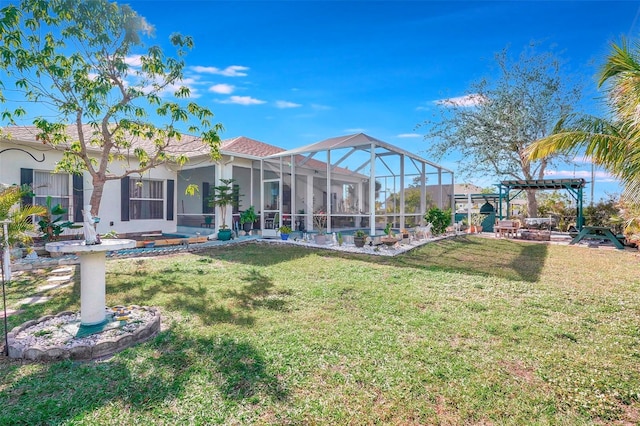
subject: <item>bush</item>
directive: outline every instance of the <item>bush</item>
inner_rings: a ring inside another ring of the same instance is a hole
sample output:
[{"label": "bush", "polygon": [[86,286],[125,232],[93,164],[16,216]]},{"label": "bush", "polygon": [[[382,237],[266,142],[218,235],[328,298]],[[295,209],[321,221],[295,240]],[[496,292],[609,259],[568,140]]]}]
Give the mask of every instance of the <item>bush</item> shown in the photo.
[{"label": "bush", "polygon": [[591,226],[610,227],[617,234],[623,233],[624,223],[620,219],[621,215],[620,200],[610,195],[609,198],[605,200],[601,200],[593,206],[588,206],[584,208],[583,213],[586,225]]},{"label": "bush", "polygon": [[431,230],[434,235],[438,235],[444,233],[446,229],[451,223],[451,211],[448,209],[444,211],[436,207],[433,207],[428,211],[424,217],[426,221],[432,223],[432,228]]}]

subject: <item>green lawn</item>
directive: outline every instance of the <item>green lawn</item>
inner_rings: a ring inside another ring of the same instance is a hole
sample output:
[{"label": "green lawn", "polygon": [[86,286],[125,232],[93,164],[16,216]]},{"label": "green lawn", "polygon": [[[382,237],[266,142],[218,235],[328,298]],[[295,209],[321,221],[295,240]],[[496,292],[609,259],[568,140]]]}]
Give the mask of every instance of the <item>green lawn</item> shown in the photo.
[{"label": "green lawn", "polygon": [[[159,305],[163,316],[163,331],[154,339],[118,354],[105,362],[37,364],[0,360],[0,424],[172,425],[197,424],[624,424],[640,422],[640,297],[639,258],[635,252],[544,245],[469,237],[433,243],[396,258],[365,257],[282,245],[246,244],[194,254],[108,262],[107,304]],[[75,287],[53,291],[50,303],[28,307],[22,314],[10,318],[10,327],[48,313],[78,308],[78,272]],[[31,295],[44,275],[17,279],[9,288],[9,304]]]}]

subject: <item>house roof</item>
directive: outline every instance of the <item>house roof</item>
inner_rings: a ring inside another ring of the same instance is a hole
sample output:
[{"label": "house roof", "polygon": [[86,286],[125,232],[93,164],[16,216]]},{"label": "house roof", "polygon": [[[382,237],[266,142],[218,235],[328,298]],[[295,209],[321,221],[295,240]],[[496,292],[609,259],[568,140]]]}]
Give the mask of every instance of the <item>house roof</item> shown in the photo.
[{"label": "house roof", "polygon": [[[169,146],[166,151],[172,154],[177,155],[183,154],[189,156],[208,154],[208,147],[204,145],[198,137],[186,134],[180,135],[180,143]],[[40,130],[34,126],[8,126],[2,129],[10,136],[5,139],[12,141],[16,141],[26,143],[35,143],[40,144],[44,143],[38,137]],[[129,139],[132,148],[141,147],[148,151],[153,151],[155,147],[152,140],[134,136],[130,136]],[[77,140],[79,136],[78,128],[74,125],[69,125],[66,129],[66,133],[71,140]],[[86,123],[82,127],[82,131],[86,138],[90,139],[93,134],[99,133],[94,127]],[[89,146],[88,149],[95,152],[101,150],[96,146]]]},{"label": "house roof", "polygon": [[[242,136],[222,140],[220,146],[220,150],[222,154],[247,156],[257,159],[275,154],[284,151],[284,149],[246,137]],[[210,152],[209,147],[201,142],[200,138],[192,135],[182,134],[179,142],[172,145],[167,148],[167,152],[174,155],[186,155],[187,157],[208,156]],[[11,126],[3,128],[10,136],[9,140],[30,143],[41,143],[37,136],[40,131],[34,126]],[[135,137],[131,137],[131,143],[133,147],[139,146],[147,150],[153,150],[154,146],[152,140]],[[67,128],[67,134],[72,140],[79,138],[77,127],[70,124]],[[90,135],[96,131],[92,126],[84,124],[82,130],[85,135]],[[97,147],[88,148],[98,152]]]},{"label": "house roof", "polygon": [[[243,136],[222,140],[220,146],[220,153],[229,156],[235,155],[256,160],[267,158],[276,159],[281,157],[295,155],[297,163],[306,163],[307,168],[319,170],[326,169],[327,165],[325,162],[311,158],[305,158],[301,153],[310,153],[330,149],[337,149],[347,147],[371,147],[371,142],[390,151],[403,154],[436,167],[440,167],[411,153],[367,135],[360,133],[356,134],[332,138],[304,147],[288,150]],[[174,155],[184,155],[190,158],[206,156],[210,154],[209,147],[203,143],[199,137],[191,135],[182,134],[179,142],[168,147],[165,151]],[[11,126],[3,129],[10,134],[10,140],[31,143],[41,143],[37,137],[39,130],[34,126]],[[146,150],[153,151],[154,147],[152,140],[135,137],[130,140],[132,147],[139,146]],[[343,167],[334,167],[334,171],[342,174],[362,177],[365,176]],[[77,139],[79,135],[76,126],[71,125],[67,126],[67,133],[71,139]],[[82,127],[84,135],[90,135],[97,131],[91,126],[86,124]],[[90,148],[95,151],[99,151],[98,147]]]},{"label": "house roof", "polygon": [[245,155],[260,158],[267,157],[284,151],[284,149],[279,147],[255,140],[244,136],[237,137],[223,140],[221,144],[221,151],[226,154],[234,154]]}]

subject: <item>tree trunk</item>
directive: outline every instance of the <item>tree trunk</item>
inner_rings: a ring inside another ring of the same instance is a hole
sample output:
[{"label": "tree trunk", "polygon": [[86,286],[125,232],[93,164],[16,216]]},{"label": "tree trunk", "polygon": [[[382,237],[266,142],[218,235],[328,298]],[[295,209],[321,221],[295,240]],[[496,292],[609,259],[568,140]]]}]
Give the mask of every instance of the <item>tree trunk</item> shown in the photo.
[{"label": "tree trunk", "polygon": [[527,197],[528,213],[528,217],[538,217],[538,205],[536,195],[536,191],[531,189],[527,190],[525,190]]},{"label": "tree trunk", "polygon": [[91,212],[91,216],[99,216],[99,210],[103,193],[105,183],[105,179],[97,178],[99,177],[94,177],[93,182],[93,188],[92,193],[90,198]]}]

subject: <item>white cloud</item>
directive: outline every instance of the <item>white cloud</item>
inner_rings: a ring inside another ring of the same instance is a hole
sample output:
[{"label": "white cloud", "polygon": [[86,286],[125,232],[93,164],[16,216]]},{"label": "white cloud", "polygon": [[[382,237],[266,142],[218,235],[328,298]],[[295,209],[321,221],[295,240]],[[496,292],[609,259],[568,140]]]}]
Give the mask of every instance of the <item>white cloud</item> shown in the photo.
[{"label": "white cloud", "polygon": [[217,101],[217,102],[225,104],[253,105],[263,104],[267,102],[262,100],[261,100],[247,96],[232,96],[227,99]]},{"label": "white cloud", "polygon": [[130,55],[126,57],[125,58],[125,63],[130,66],[136,67],[140,67],[142,64],[141,59],[141,55]]},{"label": "white cloud", "polygon": [[422,135],[414,133],[405,133],[401,134],[398,134],[397,137],[400,138],[418,138],[422,137]]},{"label": "white cloud", "polygon": [[243,77],[249,75],[243,71],[247,71],[251,68],[245,66],[233,65],[226,68],[222,69],[215,67],[193,66],[190,68],[194,71],[198,73],[214,74],[219,75],[230,77]]},{"label": "white cloud", "polygon": [[297,108],[302,106],[303,105],[287,101],[279,100],[275,102],[277,108],[283,109],[292,108]]},{"label": "white cloud", "polygon": [[477,94],[470,94],[463,96],[443,99],[434,101],[437,105],[460,107],[471,107],[479,105],[483,103],[487,100],[484,96]]},{"label": "white cloud", "polygon": [[236,86],[225,84],[216,84],[208,88],[208,91],[220,94],[230,94],[234,91],[235,87]]},{"label": "white cloud", "polygon": [[[158,92],[159,97],[164,97],[173,96],[174,92],[185,85],[189,89],[190,93],[188,97],[192,99],[198,98],[201,96],[196,87],[193,87],[198,84],[197,79],[191,78],[186,78],[172,84],[165,86],[162,91]],[[142,88],[142,91],[147,94],[152,92],[155,90],[153,85],[148,85]],[[154,79],[157,83],[161,83],[161,79],[159,78]]]}]

